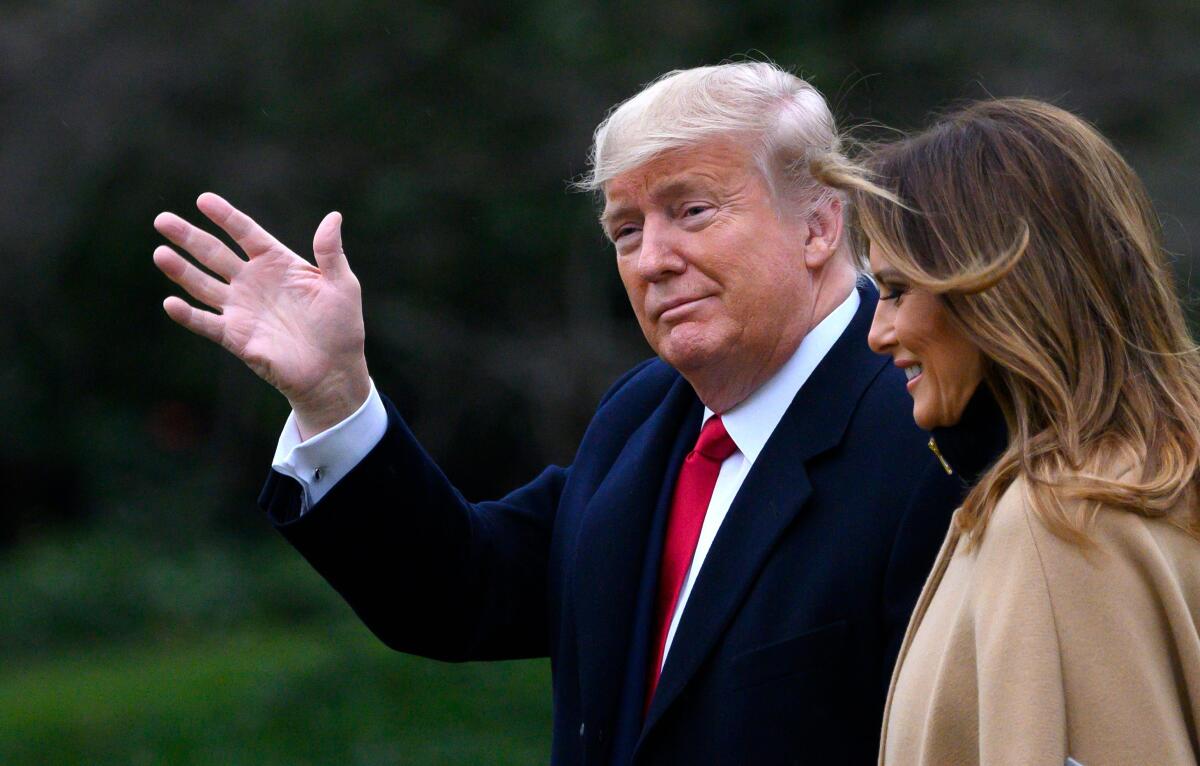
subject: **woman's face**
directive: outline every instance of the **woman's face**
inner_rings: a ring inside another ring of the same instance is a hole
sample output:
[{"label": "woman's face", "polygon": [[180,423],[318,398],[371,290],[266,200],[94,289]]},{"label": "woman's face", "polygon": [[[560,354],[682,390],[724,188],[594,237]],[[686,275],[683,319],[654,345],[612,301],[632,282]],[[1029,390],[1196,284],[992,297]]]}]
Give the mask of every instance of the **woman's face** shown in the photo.
[{"label": "woman's face", "polygon": [[907,389],[913,400],[913,417],[919,427],[928,430],[957,423],[967,403],[983,378],[985,366],[984,355],[954,324],[942,301],[931,292],[909,287],[906,279],[887,263],[877,245],[872,243],[870,249],[870,267],[882,292],[867,341],[874,352],[892,356],[894,363],[904,371],[908,379]]}]

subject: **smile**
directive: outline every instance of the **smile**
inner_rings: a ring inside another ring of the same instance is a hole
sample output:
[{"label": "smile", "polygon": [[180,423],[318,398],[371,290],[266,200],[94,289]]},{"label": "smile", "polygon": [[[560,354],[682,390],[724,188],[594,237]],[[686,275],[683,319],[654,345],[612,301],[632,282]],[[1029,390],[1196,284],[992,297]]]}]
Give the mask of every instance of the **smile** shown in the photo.
[{"label": "smile", "polygon": [[702,297],[677,300],[669,302],[665,306],[660,312],[658,318],[669,321],[680,317],[705,300],[709,296],[700,296]]},{"label": "smile", "polygon": [[902,368],[908,381],[911,381],[920,375],[923,371],[922,365],[913,365],[908,367]]}]

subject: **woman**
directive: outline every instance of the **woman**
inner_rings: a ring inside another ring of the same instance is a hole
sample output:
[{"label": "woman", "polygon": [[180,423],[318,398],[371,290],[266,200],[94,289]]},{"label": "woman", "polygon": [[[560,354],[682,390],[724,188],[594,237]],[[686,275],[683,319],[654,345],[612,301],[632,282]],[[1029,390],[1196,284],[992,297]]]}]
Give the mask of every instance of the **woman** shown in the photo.
[{"label": "woman", "polygon": [[967,106],[916,137],[877,150],[868,161],[869,179],[837,164],[823,169],[822,179],[851,193],[881,292],[869,343],[906,370],[916,423],[935,432],[930,447],[974,484],[955,520],[911,620],[889,691],[880,759],[885,764],[1168,764],[1195,763],[1200,753],[1200,528],[1197,498],[1200,475],[1200,357],[1186,328],[1147,194],[1131,169],[1094,129],[1060,108],[1030,100],[994,100]]}]

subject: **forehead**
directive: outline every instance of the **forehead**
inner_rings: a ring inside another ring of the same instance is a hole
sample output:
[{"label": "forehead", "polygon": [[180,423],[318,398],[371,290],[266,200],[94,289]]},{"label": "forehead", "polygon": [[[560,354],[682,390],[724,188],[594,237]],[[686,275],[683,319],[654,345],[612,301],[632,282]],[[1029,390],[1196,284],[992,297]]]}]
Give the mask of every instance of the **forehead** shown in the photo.
[{"label": "forehead", "polygon": [[670,150],[659,155],[645,164],[614,177],[604,188],[606,218],[616,207],[631,204],[646,198],[650,199],[694,186],[719,185],[739,181],[753,171],[749,150],[731,140],[714,140],[692,147]]},{"label": "forehead", "polygon": [[896,271],[892,263],[895,256],[884,246],[875,240],[870,240],[869,245],[868,255],[870,270],[876,274],[879,274],[885,271]]}]

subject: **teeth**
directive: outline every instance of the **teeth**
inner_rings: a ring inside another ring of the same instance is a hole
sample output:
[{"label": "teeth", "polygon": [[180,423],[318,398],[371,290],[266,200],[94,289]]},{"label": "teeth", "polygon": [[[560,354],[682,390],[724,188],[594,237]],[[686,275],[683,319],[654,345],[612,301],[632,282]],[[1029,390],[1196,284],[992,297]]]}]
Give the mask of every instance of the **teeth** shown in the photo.
[{"label": "teeth", "polygon": [[922,373],[923,369],[921,365],[914,365],[904,368],[904,372],[908,381],[910,381]]}]

